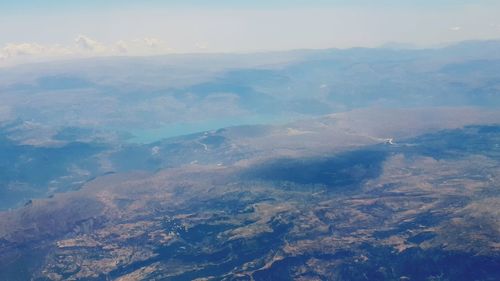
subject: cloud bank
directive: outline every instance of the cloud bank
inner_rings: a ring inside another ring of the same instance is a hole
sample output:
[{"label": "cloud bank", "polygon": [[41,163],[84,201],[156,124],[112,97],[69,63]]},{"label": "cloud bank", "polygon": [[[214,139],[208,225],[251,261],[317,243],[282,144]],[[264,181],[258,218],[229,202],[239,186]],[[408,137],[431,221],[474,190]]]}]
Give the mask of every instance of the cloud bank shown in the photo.
[{"label": "cloud bank", "polygon": [[84,35],[77,35],[72,44],[64,45],[57,44],[53,45],[33,42],[9,43],[0,48],[0,66],[13,64],[21,62],[42,61],[48,59],[52,59],[59,58],[63,59],[68,58],[74,58],[94,56],[114,56],[127,54],[136,56],[145,55],[166,54],[175,52],[174,48],[169,47],[168,44],[160,39],[152,37],[141,38],[129,40],[120,40],[113,43],[104,43]]}]

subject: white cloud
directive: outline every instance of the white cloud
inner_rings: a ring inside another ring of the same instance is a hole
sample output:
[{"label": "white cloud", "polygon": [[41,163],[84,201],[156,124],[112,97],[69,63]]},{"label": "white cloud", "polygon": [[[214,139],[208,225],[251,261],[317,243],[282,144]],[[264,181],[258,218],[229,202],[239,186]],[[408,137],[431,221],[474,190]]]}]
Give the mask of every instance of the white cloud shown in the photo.
[{"label": "white cloud", "polygon": [[115,43],[115,50],[120,53],[127,53],[129,48],[128,44],[125,41],[121,40]]},{"label": "white cloud", "polygon": [[144,37],[146,38],[134,39],[129,41],[125,41],[127,44],[130,52],[136,54],[151,54],[149,55],[170,53],[174,51],[174,49],[170,48],[167,43],[162,40],[158,38],[150,37]]},{"label": "white cloud", "polygon": [[450,30],[453,31],[461,31],[462,29],[462,27],[458,26],[453,26],[455,27],[451,27]]},{"label": "white cloud", "polygon": [[157,38],[151,37],[129,40],[119,40],[113,43],[109,44],[102,43],[87,36],[83,35],[78,35],[74,40],[73,44],[63,46],[61,45],[51,45],[35,43],[9,43],[0,48],[0,61],[2,65],[8,65],[22,62],[23,63],[33,61],[40,61],[57,58],[73,58],[93,56],[110,56],[127,54],[128,55],[154,55],[172,53],[174,50],[168,46],[165,42]]},{"label": "white cloud", "polygon": [[68,48],[58,45],[43,45],[35,43],[7,43],[4,47],[0,49],[0,59],[5,60],[9,59],[34,57],[41,56],[49,57],[53,57],[72,54],[73,52]]},{"label": "white cloud", "polygon": [[208,43],[204,42],[200,42],[196,44],[196,48],[202,50],[208,49],[209,48]]},{"label": "white cloud", "polygon": [[155,48],[159,46],[161,44],[161,40],[160,40],[157,38],[144,38],[143,40],[146,45],[147,46],[151,48]]},{"label": "white cloud", "polygon": [[83,49],[87,51],[99,52],[103,52],[106,51],[106,47],[103,44],[88,37],[83,35],[79,35],[75,40],[75,42],[79,48]]},{"label": "white cloud", "polygon": [[20,56],[32,55],[39,54],[44,52],[45,48],[44,46],[38,44],[24,43],[17,44],[13,43],[8,43],[2,50],[2,55],[7,58],[11,57]]}]

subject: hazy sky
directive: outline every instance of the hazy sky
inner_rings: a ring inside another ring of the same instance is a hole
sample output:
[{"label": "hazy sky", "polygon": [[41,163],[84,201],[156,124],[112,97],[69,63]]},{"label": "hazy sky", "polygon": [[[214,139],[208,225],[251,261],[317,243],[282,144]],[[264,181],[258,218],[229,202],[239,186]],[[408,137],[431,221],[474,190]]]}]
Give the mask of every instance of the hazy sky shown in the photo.
[{"label": "hazy sky", "polygon": [[390,42],[408,43],[420,46],[428,46],[464,40],[500,38],[500,1],[496,0],[348,0],[254,0],[250,1],[226,0],[84,0],[0,0],[0,64],[51,58],[109,55],[141,55],[195,52],[243,52],[305,48],[343,48],[357,46],[377,46]]}]

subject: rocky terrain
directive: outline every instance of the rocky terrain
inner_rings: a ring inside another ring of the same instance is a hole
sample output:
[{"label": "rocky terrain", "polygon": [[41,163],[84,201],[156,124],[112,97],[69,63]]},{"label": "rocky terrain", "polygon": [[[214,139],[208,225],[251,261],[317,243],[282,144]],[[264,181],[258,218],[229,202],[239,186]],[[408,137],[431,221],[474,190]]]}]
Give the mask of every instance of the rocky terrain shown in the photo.
[{"label": "rocky terrain", "polygon": [[[126,148],[109,154],[114,172],[88,181],[78,190],[28,202],[24,207],[0,213],[0,280],[345,280],[500,280],[500,128],[497,113],[465,109],[425,109],[399,111],[357,111],[279,126],[253,126],[235,127]],[[127,157],[127,149],[144,158]],[[126,169],[116,170],[119,165],[128,165]]]}]

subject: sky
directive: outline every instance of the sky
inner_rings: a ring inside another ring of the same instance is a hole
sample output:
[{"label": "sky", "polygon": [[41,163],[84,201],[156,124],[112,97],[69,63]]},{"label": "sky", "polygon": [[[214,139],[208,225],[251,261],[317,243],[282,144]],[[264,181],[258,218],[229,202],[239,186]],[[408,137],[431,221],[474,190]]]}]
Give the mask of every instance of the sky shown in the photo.
[{"label": "sky", "polygon": [[419,47],[429,47],[467,40],[500,38],[500,0],[490,0],[313,0],[141,0],[0,0],[0,66],[25,62],[66,58],[102,56],[137,56],[176,53],[231,52],[249,52],[279,50],[363,47],[375,47],[390,43],[401,43]]}]

